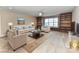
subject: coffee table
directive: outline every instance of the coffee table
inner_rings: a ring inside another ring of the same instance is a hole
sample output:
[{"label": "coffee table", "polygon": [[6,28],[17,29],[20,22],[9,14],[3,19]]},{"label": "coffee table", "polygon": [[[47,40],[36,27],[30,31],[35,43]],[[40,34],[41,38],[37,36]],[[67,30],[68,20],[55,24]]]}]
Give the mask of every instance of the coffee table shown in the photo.
[{"label": "coffee table", "polygon": [[40,32],[32,32],[32,36],[35,38],[41,37],[40,36]]},{"label": "coffee table", "polygon": [[42,32],[37,31],[31,32],[32,34],[28,36],[36,39],[37,39],[43,36],[44,35],[40,33]]}]

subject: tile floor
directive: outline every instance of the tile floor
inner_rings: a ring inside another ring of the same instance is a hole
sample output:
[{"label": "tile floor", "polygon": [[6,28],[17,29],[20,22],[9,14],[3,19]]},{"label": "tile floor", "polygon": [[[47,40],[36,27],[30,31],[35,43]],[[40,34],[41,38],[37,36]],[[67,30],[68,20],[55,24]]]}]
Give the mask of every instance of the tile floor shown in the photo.
[{"label": "tile floor", "polygon": [[[54,31],[52,31],[46,34],[44,35],[46,36],[42,36],[44,37],[40,39],[45,39],[43,38],[47,39],[47,40],[35,49],[32,53],[78,53],[79,51],[79,50],[72,49],[68,48],[67,42],[69,41],[68,36],[68,34],[67,33],[63,33]],[[14,52],[10,46],[9,45],[7,41],[6,37],[2,38],[0,38],[0,52],[3,53],[29,53],[26,51],[27,50],[22,47],[18,49]],[[72,35],[73,40],[75,38],[79,39],[79,37],[73,36]],[[29,39],[28,40],[32,39],[28,37]]]}]

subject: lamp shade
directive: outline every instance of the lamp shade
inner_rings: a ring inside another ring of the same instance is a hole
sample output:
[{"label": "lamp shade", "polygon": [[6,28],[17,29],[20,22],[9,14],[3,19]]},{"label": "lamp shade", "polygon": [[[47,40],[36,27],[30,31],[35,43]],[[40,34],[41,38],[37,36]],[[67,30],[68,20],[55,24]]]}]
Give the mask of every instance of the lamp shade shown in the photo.
[{"label": "lamp shade", "polygon": [[33,25],[34,25],[34,22],[30,23]]},{"label": "lamp shade", "polygon": [[12,26],[13,24],[14,23],[10,22],[9,21],[8,26]]}]

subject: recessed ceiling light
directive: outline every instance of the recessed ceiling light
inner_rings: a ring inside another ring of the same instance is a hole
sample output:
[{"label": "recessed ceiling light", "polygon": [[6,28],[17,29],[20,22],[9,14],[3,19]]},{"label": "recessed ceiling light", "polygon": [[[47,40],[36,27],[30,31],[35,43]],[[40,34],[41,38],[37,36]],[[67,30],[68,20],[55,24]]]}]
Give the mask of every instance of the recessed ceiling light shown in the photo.
[{"label": "recessed ceiling light", "polygon": [[44,14],[41,12],[39,12],[39,16],[42,16]]}]

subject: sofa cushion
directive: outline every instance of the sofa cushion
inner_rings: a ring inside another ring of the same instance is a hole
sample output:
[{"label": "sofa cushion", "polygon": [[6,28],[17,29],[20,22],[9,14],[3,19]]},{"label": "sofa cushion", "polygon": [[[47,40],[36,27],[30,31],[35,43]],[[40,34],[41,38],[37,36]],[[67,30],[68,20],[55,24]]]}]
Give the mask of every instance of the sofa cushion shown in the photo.
[{"label": "sofa cushion", "polygon": [[18,26],[14,28],[16,28],[16,30],[23,30],[23,27],[22,26]]}]

